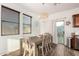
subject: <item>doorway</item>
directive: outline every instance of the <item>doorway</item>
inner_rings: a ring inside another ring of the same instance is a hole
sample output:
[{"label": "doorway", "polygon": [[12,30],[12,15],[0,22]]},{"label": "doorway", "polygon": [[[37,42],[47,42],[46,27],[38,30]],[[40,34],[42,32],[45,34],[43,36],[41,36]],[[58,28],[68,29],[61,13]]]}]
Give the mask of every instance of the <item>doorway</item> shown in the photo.
[{"label": "doorway", "polygon": [[64,29],[64,21],[58,21],[57,20],[56,25],[57,37],[58,44],[59,43],[64,44],[64,32],[65,34]]}]

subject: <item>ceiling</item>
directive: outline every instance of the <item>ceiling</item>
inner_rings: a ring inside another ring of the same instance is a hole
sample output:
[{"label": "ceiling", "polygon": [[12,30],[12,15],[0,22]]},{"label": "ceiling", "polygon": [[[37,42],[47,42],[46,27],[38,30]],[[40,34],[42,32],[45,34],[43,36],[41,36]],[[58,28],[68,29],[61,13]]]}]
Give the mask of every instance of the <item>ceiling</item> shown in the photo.
[{"label": "ceiling", "polygon": [[66,10],[73,9],[79,7],[79,3],[23,3],[20,5],[22,5],[27,8],[31,11],[35,13],[39,13],[37,14],[42,13],[48,13],[49,14],[59,12]]}]

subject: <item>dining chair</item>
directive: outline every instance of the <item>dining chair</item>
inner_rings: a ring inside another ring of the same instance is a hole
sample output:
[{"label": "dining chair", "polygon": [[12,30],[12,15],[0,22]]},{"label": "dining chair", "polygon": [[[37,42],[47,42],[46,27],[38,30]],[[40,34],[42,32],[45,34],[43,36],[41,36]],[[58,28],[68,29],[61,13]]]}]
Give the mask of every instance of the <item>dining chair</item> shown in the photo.
[{"label": "dining chair", "polygon": [[48,55],[48,54],[50,50],[50,42],[51,44],[50,37],[46,34],[44,34],[44,35],[43,39],[44,37],[43,42],[43,48],[44,46],[42,53],[43,51],[43,55]]},{"label": "dining chair", "polygon": [[50,35],[47,33],[46,33],[42,35],[41,34],[40,39],[44,40],[42,42],[42,46],[39,46],[39,49],[41,49],[43,57],[44,56],[49,54],[49,53],[52,49],[51,45],[52,41],[52,39],[51,35]]},{"label": "dining chair", "polygon": [[24,39],[23,46],[24,49],[23,56],[26,56],[26,52],[27,54],[27,51],[29,56],[33,56],[33,45],[30,41],[30,39],[33,39],[33,37],[28,37],[30,38],[25,39],[27,38]]},{"label": "dining chair", "polygon": [[23,56],[26,56],[26,53],[29,53],[29,41],[28,40],[30,39],[23,38],[23,50],[24,48]]}]

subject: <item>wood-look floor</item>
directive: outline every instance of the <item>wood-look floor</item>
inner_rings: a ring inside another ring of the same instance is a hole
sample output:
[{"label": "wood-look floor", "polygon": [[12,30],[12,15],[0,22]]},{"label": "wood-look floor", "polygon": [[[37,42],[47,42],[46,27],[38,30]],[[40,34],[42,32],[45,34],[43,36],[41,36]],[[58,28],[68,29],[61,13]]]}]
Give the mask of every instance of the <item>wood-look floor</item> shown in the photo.
[{"label": "wood-look floor", "polygon": [[[50,56],[79,56],[79,51],[71,49],[67,47],[62,44],[56,44],[58,45],[54,45],[52,48],[52,52],[49,54],[47,55]],[[18,51],[8,54],[3,55],[5,56],[22,56],[20,54],[20,50],[16,50]]]},{"label": "wood-look floor", "polygon": [[56,48],[53,48],[51,55],[52,56],[79,56],[79,51],[71,49],[67,47],[62,44],[58,44],[54,47]]}]

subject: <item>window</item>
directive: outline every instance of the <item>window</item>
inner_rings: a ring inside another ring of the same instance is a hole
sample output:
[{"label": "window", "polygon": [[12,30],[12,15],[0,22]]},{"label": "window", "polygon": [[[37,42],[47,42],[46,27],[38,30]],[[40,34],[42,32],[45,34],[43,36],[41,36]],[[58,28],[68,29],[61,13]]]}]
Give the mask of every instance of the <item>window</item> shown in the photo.
[{"label": "window", "polygon": [[19,18],[20,12],[14,10],[6,7],[4,6],[2,6],[1,9],[1,33],[2,37],[4,35],[12,35],[19,34]]},{"label": "window", "polygon": [[30,34],[31,33],[31,29],[32,25],[31,27],[31,21],[32,17],[28,15],[24,14],[23,15],[23,33],[26,34]]}]

